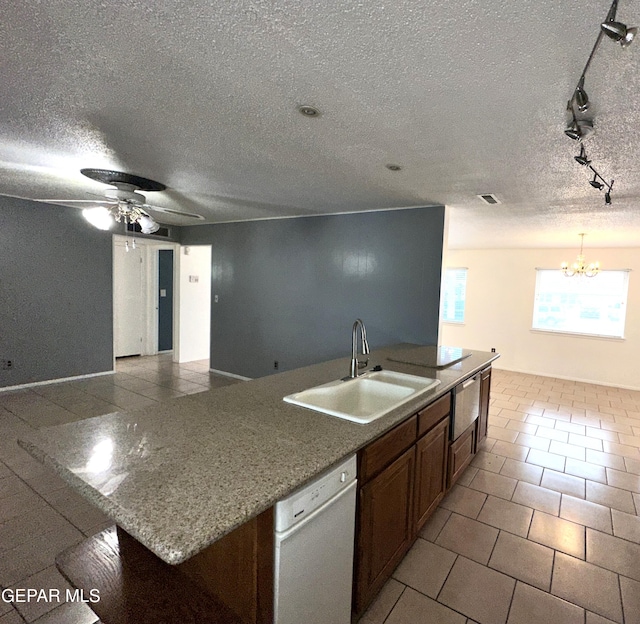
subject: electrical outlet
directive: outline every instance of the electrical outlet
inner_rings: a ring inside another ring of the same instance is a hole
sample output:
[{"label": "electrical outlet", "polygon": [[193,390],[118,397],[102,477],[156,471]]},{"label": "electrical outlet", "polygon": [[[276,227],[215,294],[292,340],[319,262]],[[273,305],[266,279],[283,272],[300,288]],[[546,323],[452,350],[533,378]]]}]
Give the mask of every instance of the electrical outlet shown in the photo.
[{"label": "electrical outlet", "polygon": [[491,348],[491,352],[494,353],[496,352],[496,349],[495,348]]},{"label": "electrical outlet", "polygon": [[11,360],[0,360],[1,366],[3,370],[9,370],[13,368],[13,361]]},{"label": "electrical outlet", "polygon": [[274,361],[274,369],[278,369],[279,367],[279,363],[276,359],[276,361]]}]

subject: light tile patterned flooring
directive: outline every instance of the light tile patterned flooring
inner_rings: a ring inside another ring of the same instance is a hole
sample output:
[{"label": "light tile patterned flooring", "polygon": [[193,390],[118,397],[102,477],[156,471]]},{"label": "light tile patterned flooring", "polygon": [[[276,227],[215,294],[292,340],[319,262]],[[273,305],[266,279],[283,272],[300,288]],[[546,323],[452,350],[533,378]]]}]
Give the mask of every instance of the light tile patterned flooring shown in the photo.
[{"label": "light tile patterned flooring", "polygon": [[[640,624],[640,392],[493,370],[489,438],[477,457],[422,531],[419,538],[360,624],[505,624],[605,624],[609,622]],[[109,520],[16,445],[16,438],[28,430],[136,407],[234,382],[208,373],[206,361],[175,366],[167,355],[118,361],[117,374],[0,394],[0,587],[68,588],[52,563],[56,553],[109,525]],[[12,605],[0,601],[0,624],[94,624],[98,618],[83,604],[28,603]]]},{"label": "light tile patterned flooring", "polygon": [[[167,399],[237,382],[233,379],[208,373],[208,361],[193,362],[177,365],[172,363],[170,353],[157,356],[117,360],[116,374],[34,387],[30,389],[0,392],[0,589],[13,588],[59,589],[63,597],[69,586],[55,568],[54,557],[61,551],[112,524],[103,514],[70,489],[50,469],[43,466],[17,445],[17,438],[33,429],[75,421],[94,416],[156,404]],[[0,624],[16,624],[35,622],[39,624],[95,624],[98,620],[89,607],[81,603],[36,602],[8,604],[0,599]]]},{"label": "light tile patterned flooring", "polygon": [[445,498],[360,624],[557,624],[640,624],[640,392],[497,370],[493,371],[488,439],[458,483]]}]

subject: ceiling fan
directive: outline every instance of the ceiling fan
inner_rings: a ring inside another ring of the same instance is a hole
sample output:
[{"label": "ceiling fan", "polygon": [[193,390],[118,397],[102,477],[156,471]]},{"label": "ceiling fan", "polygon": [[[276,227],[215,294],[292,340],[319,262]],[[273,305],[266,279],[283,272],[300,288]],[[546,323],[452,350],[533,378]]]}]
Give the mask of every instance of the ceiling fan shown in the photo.
[{"label": "ceiling fan", "polygon": [[123,172],[101,169],[85,168],[80,170],[83,175],[91,179],[108,185],[114,188],[109,188],[104,191],[104,199],[98,200],[40,200],[42,201],[66,203],[81,203],[102,204],[96,208],[84,208],[83,215],[91,224],[100,229],[108,229],[116,222],[123,222],[127,224],[138,223],[143,234],[151,234],[157,231],[160,226],[150,213],[165,213],[187,218],[204,219],[201,215],[179,211],[152,205],[146,203],[146,197],[138,191],[152,192],[163,191],[167,188],[162,183],[139,176]]}]

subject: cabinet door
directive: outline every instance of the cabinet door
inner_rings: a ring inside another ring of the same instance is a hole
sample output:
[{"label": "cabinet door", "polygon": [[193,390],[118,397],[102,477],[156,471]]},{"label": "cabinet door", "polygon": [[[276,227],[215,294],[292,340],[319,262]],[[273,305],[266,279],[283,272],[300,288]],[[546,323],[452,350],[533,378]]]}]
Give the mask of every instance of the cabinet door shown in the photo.
[{"label": "cabinet door", "polygon": [[449,454],[448,487],[452,487],[464,470],[471,462],[475,453],[476,422],[474,422],[450,446]]},{"label": "cabinet door", "polygon": [[480,405],[478,422],[477,441],[477,446],[487,437],[489,402],[490,395],[491,367],[482,371],[480,390]]},{"label": "cabinet door", "polygon": [[358,536],[358,545],[356,557],[356,573],[354,599],[354,609],[357,614],[362,613],[387,580],[410,546],[413,540],[412,529],[412,515],[415,457],[415,446],[413,446],[362,488],[359,493]]},{"label": "cabinet door", "polygon": [[414,512],[414,533],[417,534],[440,501],[444,495],[446,488],[448,447],[449,447],[448,433],[449,419],[445,418],[428,433],[419,440],[416,446],[416,466]]}]

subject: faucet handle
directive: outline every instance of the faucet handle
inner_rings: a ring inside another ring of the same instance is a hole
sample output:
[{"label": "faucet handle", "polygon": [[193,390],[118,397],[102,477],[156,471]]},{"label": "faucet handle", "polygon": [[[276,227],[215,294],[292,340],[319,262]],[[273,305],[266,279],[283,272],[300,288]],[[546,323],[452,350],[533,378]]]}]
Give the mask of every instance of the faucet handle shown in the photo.
[{"label": "faucet handle", "polygon": [[366,367],[367,366],[368,366],[369,359],[364,360],[366,361],[362,361],[358,360],[358,369],[361,369]]}]

